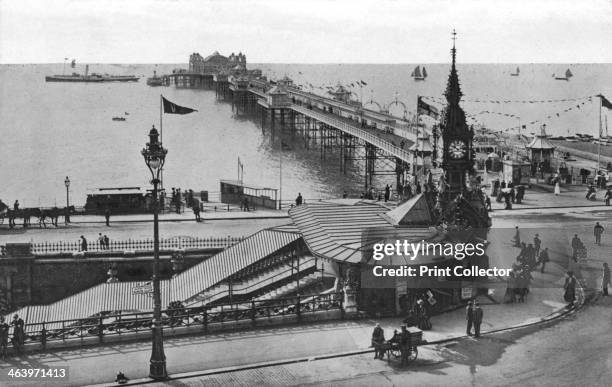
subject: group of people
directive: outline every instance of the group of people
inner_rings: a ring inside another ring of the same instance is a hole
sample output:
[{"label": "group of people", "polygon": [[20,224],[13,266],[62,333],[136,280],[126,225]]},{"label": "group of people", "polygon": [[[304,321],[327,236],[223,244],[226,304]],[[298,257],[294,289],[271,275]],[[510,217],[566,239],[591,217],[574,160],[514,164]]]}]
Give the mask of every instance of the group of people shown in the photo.
[{"label": "group of people", "polygon": [[394,330],[394,336],[388,341],[385,340],[384,331],[378,322],[373,331],[371,342],[374,349],[375,355],[374,359],[378,359],[383,360],[388,346],[394,344],[399,346],[401,357],[401,366],[405,365],[408,361],[408,358],[412,349],[412,339],[410,333],[407,329],[407,327],[404,323],[401,327],[401,331]]},{"label": "group of people", "polygon": [[98,241],[98,245],[99,243],[100,250],[109,250],[110,240],[108,236],[107,235],[103,235],[100,233],[99,232]]},{"label": "group of people", "polygon": [[506,303],[521,303],[525,302],[525,298],[529,291],[530,284],[533,279],[531,272],[539,266],[541,274],[545,272],[546,263],[550,261],[548,248],[542,248],[542,240],[537,232],[533,239],[533,243],[526,243],[521,240],[519,228],[516,226],[513,242],[514,246],[520,248],[520,252],[513,266],[513,269],[510,273],[507,282],[506,294],[504,298]]},{"label": "group of people", "polygon": [[[102,250],[109,250],[110,248],[110,240],[108,236],[106,235],[102,235],[100,232],[98,236],[98,241],[99,249]],[[82,235],[81,235],[79,239],[79,251],[85,252],[88,251],[88,242],[86,238]]]},{"label": "group of people", "polygon": [[504,202],[506,210],[512,210],[512,204],[521,204],[524,199],[525,195],[525,186],[521,185],[514,186],[512,182],[507,183],[504,181],[500,182],[496,179],[491,186],[491,196],[495,197],[497,202],[500,203]]},{"label": "group of people", "polygon": [[[466,317],[467,325],[466,334],[469,336],[480,337],[480,330],[483,319],[484,313],[482,309],[476,300],[468,301],[466,308]],[[472,326],[474,329],[474,334],[472,334]]]},{"label": "group of people", "polygon": [[24,345],[25,339],[25,325],[24,320],[20,318],[16,313],[13,317],[13,320],[10,325],[6,322],[4,317],[0,315],[0,351],[4,360],[7,354],[8,341],[9,335],[9,331],[11,326],[13,327],[13,331],[12,344],[16,351],[21,351]]}]

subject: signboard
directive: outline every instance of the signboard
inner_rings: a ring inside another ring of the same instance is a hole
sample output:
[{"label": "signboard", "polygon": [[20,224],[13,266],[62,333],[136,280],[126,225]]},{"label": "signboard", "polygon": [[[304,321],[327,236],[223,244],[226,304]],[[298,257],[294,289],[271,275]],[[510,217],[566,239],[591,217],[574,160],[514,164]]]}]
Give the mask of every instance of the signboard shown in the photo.
[{"label": "signboard", "polygon": [[471,299],[473,296],[473,287],[471,286],[467,287],[462,287],[461,290],[461,296],[462,300]]},{"label": "signboard", "polygon": [[153,291],[153,286],[151,282],[147,282],[136,286],[132,288],[132,294],[143,294],[152,295]]}]

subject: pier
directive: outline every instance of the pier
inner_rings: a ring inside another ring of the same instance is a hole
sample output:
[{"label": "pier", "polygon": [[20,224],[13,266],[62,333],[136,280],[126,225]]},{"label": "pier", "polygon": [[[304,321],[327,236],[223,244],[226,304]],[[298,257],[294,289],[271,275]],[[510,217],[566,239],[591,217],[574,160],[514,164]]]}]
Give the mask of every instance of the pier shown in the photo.
[{"label": "pier", "polygon": [[336,90],[330,92],[332,98],[301,90],[288,76],[276,82],[263,77],[260,70],[246,70],[244,64],[235,68],[208,65],[200,58],[191,56],[189,71],[176,72],[167,76],[171,84],[178,88],[196,88],[214,90],[217,99],[231,103],[236,114],[253,116],[260,121],[262,127],[270,126],[273,137],[277,133],[290,136],[300,135],[307,141],[313,141],[320,149],[321,158],[325,159],[328,153],[335,151],[340,153],[340,170],[346,174],[349,160],[364,162],[365,192],[372,188],[374,175],[394,175],[399,192],[412,176],[423,170],[423,161],[418,161],[417,152],[429,146],[429,135],[414,122],[406,118],[406,106],[397,100],[391,103],[404,106],[404,117],[393,116],[382,107],[377,111],[363,106],[361,102],[352,100],[350,91],[339,85]]}]

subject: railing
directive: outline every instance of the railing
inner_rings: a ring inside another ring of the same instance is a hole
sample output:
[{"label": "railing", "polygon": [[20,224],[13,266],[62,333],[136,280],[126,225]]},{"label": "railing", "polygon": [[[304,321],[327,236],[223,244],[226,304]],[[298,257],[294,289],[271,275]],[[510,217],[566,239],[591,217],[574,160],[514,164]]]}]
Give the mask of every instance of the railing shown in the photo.
[{"label": "railing", "polygon": [[[264,273],[264,278],[258,281],[254,278],[232,284],[231,289],[229,283],[224,283],[220,284],[209,291],[201,294],[193,298],[195,302],[203,302],[207,304],[230,295],[243,295],[248,294],[282,280],[288,279],[294,274],[299,276],[316,271],[316,258],[309,258],[307,259],[301,259],[300,265],[301,269],[299,273],[292,268],[283,269],[284,263],[267,273]],[[272,274],[269,276],[266,274]]]},{"label": "railing", "polygon": [[[272,301],[253,301],[249,303],[233,304],[225,304],[215,308],[214,312],[201,307],[191,308],[169,309],[162,312],[162,325],[164,329],[183,327],[199,327],[204,334],[216,325],[231,323],[238,323],[248,321],[253,327],[260,321],[282,316],[292,316],[301,319],[315,313],[336,310],[342,311],[343,303],[343,297],[341,293],[329,293],[316,298],[299,296],[280,299]],[[30,324],[26,323],[24,328],[25,334],[24,344],[40,344],[44,350],[48,343],[76,339],[95,338],[102,344],[106,336],[123,335],[146,331],[150,332],[154,312],[132,313],[115,312],[84,319],[53,321]]]},{"label": "railing", "polygon": [[[229,236],[217,238],[213,237],[203,238],[177,237],[160,239],[158,247],[162,250],[185,249],[195,248],[199,249],[210,248],[226,248],[242,241],[244,237],[233,237]],[[153,239],[129,239],[127,240],[113,240],[109,241],[108,247],[101,245],[99,240],[89,241],[87,251],[152,251],[154,242]],[[81,245],[80,241],[58,241],[56,242],[37,242],[31,244],[31,252],[36,255],[41,255],[55,253],[71,253],[81,251]]]},{"label": "railing", "polygon": [[380,149],[404,161],[412,162],[413,158],[412,153],[399,147],[394,145],[387,141],[367,131],[330,116],[326,114],[322,113],[296,105],[292,105],[291,108],[297,112],[314,118],[324,123],[335,127],[349,134],[375,146]]}]

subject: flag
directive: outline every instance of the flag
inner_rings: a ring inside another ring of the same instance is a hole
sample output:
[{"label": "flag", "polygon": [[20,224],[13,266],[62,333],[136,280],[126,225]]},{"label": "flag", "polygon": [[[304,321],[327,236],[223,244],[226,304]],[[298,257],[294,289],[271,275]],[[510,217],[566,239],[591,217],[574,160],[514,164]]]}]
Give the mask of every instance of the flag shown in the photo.
[{"label": "flag", "polygon": [[434,119],[438,119],[439,117],[439,113],[438,109],[433,106],[428,104],[422,100],[422,97],[418,97],[417,110],[417,114],[422,114],[427,115],[433,118]]},{"label": "flag", "polygon": [[171,102],[164,97],[162,95],[163,109],[164,113],[169,114],[182,114],[180,115],[188,114],[195,111],[197,112],[197,110],[181,106],[178,105]]},{"label": "flag", "polygon": [[363,86],[366,86],[368,84],[362,80],[360,81]]},{"label": "flag", "polygon": [[607,109],[612,109],[612,103],[601,94],[598,94],[600,95],[596,95],[601,98],[601,103],[602,107],[609,108]]}]

